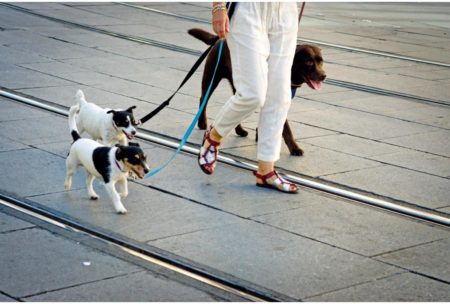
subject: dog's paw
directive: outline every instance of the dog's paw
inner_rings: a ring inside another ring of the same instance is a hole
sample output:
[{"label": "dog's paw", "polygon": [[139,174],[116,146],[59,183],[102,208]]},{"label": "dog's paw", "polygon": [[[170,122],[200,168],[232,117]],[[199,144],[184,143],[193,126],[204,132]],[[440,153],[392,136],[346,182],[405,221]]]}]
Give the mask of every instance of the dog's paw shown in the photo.
[{"label": "dog's paw", "polygon": [[92,200],[98,200],[99,196],[95,195],[91,195],[90,198]]},{"label": "dog's paw", "polygon": [[66,192],[67,191],[71,190],[71,184],[64,184],[64,188]]},{"label": "dog's paw", "polygon": [[198,128],[202,130],[206,130],[207,128],[207,122],[201,119],[199,119],[197,124]]},{"label": "dog's paw", "polygon": [[296,148],[290,149],[290,154],[293,156],[302,156],[304,155],[304,151],[300,148],[298,147],[294,147]]},{"label": "dog's paw", "polygon": [[117,214],[126,214],[127,212],[127,210],[123,207],[121,208],[116,209]]}]

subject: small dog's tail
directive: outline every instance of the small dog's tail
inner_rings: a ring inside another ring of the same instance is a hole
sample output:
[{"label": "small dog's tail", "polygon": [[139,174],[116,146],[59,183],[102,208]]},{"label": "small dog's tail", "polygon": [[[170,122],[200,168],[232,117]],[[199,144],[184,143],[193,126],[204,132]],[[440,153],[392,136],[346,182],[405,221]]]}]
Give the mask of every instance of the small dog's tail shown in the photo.
[{"label": "small dog's tail", "polygon": [[83,104],[87,103],[87,102],[84,95],[83,91],[80,89],[79,89],[76,94],[76,98],[78,105],[82,106]]},{"label": "small dog's tail", "polygon": [[[76,114],[79,109],[79,105],[74,105],[76,106],[72,106],[69,111],[69,116],[68,120],[69,124],[69,128],[71,132],[72,137],[74,141],[74,142],[81,138],[76,125],[76,117],[75,119]],[[80,91],[79,91],[79,92],[83,93]]]},{"label": "small dog's tail", "polygon": [[202,41],[208,45],[213,45],[218,40],[218,36],[210,33],[202,29],[196,28],[194,28],[187,31],[192,36]]}]

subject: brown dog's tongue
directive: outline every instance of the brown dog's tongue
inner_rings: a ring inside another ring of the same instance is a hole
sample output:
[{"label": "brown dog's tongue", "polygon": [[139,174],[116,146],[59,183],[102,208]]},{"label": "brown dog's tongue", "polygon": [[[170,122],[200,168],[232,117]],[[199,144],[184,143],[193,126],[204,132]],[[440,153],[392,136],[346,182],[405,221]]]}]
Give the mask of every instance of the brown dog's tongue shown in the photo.
[{"label": "brown dog's tongue", "polygon": [[320,90],[322,85],[322,82],[318,81],[316,81],[310,80],[310,83],[313,88],[313,89],[318,90]]}]

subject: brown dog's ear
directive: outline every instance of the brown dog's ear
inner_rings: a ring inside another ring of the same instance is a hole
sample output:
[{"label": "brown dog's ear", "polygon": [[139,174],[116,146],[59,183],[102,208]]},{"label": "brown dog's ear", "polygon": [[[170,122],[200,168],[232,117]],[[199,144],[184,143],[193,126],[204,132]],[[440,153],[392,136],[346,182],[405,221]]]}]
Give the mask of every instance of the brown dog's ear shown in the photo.
[{"label": "brown dog's ear", "polygon": [[106,112],[108,113],[107,114],[111,113],[115,114],[117,112],[114,110],[110,110]]},{"label": "brown dog's ear", "polygon": [[126,111],[126,112],[130,112],[131,113],[134,108],[135,110],[136,106],[133,106],[129,107]]}]

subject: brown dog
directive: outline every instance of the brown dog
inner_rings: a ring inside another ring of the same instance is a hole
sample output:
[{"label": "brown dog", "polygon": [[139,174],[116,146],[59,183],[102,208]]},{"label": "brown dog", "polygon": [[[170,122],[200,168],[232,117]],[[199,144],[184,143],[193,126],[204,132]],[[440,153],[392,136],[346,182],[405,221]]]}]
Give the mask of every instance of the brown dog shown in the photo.
[{"label": "brown dog", "polygon": [[[291,72],[291,86],[294,96],[296,89],[305,83],[314,90],[320,89],[322,83],[326,77],[324,70],[322,69],[323,63],[323,59],[319,47],[303,44],[305,45],[297,45]],[[206,60],[202,81],[202,95],[200,99],[200,103],[202,102],[205,94],[210,84],[211,80],[217,60],[218,52],[218,40],[217,36],[200,29],[195,28],[188,31],[189,34],[209,45],[216,44],[211,50]],[[231,59],[226,41],[223,46],[222,55],[211,90],[210,97],[219,83],[224,78],[230,82],[234,94],[236,90],[233,84]],[[283,137],[291,155],[299,156],[303,155],[303,151],[296,143],[288,122],[286,119],[283,130]],[[199,129],[207,129],[206,105],[204,110],[201,114],[198,124]],[[240,136],[244,137],[249,134],[240,124],[235,128],[235,132]]]}]

